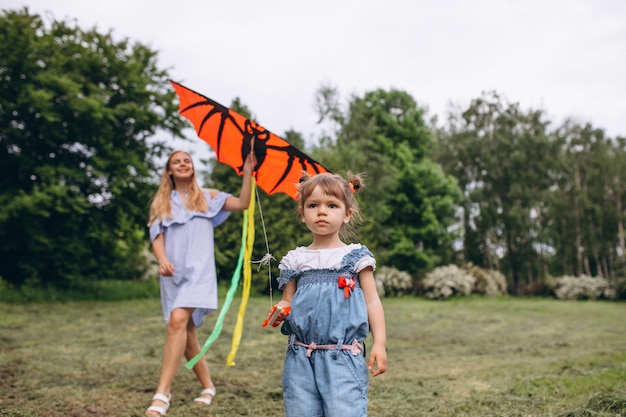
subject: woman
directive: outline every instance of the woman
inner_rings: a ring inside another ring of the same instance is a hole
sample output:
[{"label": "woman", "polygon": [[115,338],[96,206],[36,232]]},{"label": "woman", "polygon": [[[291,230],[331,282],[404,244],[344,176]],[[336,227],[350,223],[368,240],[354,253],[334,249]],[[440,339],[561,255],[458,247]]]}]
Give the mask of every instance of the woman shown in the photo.
[{"label": "woman", "polygon": [[[255,161],[252,152],[245,161],[243,180],[239,197],[214,189],[202,189],[198,184],[191,156],[187,152],[175,151],[169,156],[162,176],[160,185],[151,204],[149,226],[153,250],[159,265],[161,300],[163,313],[167,329],[160,380],[151,405],[146,411],[147,416],[165,416],[170,404],[172,383],[183,355],[189,360],[201,351],[196,330],[203,323],[205,315],[217,309],[217,281],[214,254],[213,232],[215,227],[222,223],[232,211],[242,211],[248,208],[250,202],[251,176]],[[195,399],[196,403],[210,405],[216,391],[205,359],[196,364],[193,369],[203,388],[199,397]]]}]

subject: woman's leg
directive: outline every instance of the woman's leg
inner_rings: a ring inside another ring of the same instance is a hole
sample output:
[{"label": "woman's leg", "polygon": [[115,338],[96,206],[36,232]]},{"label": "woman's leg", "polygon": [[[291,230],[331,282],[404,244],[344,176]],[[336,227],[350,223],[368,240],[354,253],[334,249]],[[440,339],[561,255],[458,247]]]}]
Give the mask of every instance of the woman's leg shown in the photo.
[{"label": "woman's leg", "polygon": [[[187,327],[187,342],[185,352],[186,359],[189,360],[196,356],[201,350],[201,348],[198,339],[196,327],[194,325],[192,320],[190,320]],[[211,377],[207,363],[205,358],[203,356],[196,364],[193,368],[194,373],[202,385],[203,389],[210,388],[214,388],[214,384]],[[201,396],[209,399],[213,396],[209,394],[204,394]]]},{"label": "woman's leg", "polygon": [[[191,321],[191,315],[194,309],[192,308],[178,308],[171,311],[167,327],[167,333],[162,363],[161,373],[158,386],[156,392],[167,396],[170,395],[171,387],[174,377],[178,369],[187,345],[187,331],[188,325]],[[164,407],[166,404],[159,400],[154,400],[152,405]],[[153,412],[148,412],[147,415],[152,416],[157,416],[160,414]]]}]

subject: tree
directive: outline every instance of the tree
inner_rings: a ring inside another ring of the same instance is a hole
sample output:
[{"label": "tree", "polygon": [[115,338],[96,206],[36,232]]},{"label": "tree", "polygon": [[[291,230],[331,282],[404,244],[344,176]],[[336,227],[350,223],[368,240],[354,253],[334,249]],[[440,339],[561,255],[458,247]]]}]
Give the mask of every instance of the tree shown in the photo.
[{"label": "tree", "polygon": [[93,29],[84,31],[69,21],[53,21],[48,24],[25,8],[20,11],[5,11],[0,20],[0,250],[3,261],[0,265],[0,277],[13,285],[32,284],[67,286],[76,281],[112,278],[135,278],[141,273],[140,251],[145,248],[147,211],[153,190],[154,160],[167,150],[162,144],[150,145],[147,141],[159,128],[180,135],[181,121],[176,115],[173,90],[169,89],[167,72],[157,67],[156,52],[138,43],[131,45],[128,39],[115,41],[111,33],[103,34]]},{"label": "tree", "polygon": [[517,103],[509,103],[496,92],[489,92],[472,101],[467,109],[451,113],[448,131],[440,135],[438,154],[438,159],[449,173],[458,179],[464,194],[463,209],[463,239],[464,261],[489,269],[499,269],[509,277],[512,291],[523,291],[543,280],[547,274],[547,269],[544,250],[549,244],[546,240],[549,218],[550,189],[558,171],[556,164],[558,149],[547,135],[547,122],[542,111],[523,111]]},{"label": "tree", "polygon": [[[423,120],[423,112],[409,94],[396,90],[387,91],[379,90],[366,93],[363,97],[352,97],[348,110],[341,112],[338,108],[337,91],[330,88],[323,88],[318,95],[318,110],[322,118],[329,117],[340,126],[335,140],[324,151],[323,161],[328,164],[329,168],[338,172],[349,170],[366,175],[366,191],[359,199],[366,222],[361,229],[362,240],[376,253],[380,264],[394,267],[415,275],[451,258],[453,235],[447,229],[454,221],[454,207],[460,196],[455,179],[445,175],[441,167],[430,159],[434,144],[431,132]],[[319,105],[325,102],[328,106]]]},{"label": "tree", "polygon": [[606,138],[602,129],[595,128],[589,124],[582,125],[572,120],[568,120],[554,132],[555,141],[560,144],[560,174],[554,190],[557,196],[551,215],[556,226],[552,232],[555,242],[555,261],[552,269],[564,275],[583,275],[611,278],[619,253],[623,253],[623,209],[624,153],[618,142]]}]

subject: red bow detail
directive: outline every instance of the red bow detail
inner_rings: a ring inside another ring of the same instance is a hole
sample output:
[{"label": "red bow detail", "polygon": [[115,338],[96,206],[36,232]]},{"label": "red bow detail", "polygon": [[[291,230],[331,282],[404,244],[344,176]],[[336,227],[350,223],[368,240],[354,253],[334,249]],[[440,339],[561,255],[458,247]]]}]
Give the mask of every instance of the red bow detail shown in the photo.
[{"label": "red bow detail", "polygon": [[350,295],[355,286],[355,280],[352,278],[346,278],[342,276],[340,276],[338,280],[338,286],[340,289],[344,289],[344,292],[345,298],[348,298]]}]

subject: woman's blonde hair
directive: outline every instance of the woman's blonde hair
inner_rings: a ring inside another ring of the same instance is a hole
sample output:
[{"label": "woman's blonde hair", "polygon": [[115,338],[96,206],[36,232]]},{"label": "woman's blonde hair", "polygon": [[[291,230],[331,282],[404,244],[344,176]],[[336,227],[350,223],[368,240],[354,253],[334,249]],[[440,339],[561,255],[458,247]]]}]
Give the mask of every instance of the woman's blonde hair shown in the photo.
[{"label": "woman's blonde hair", "polygon": [[187,152],[180,150],[175,150],[169,156],[164,168],[159,187],[151,203],[148,226],[151,226],[154,222],[172,218],[170,200],[172,191],[176,188],[173,176],[169,173],[171,160],[176,154],[181,153],[186,154],[192,161],[191,165],[193,171],[186,201],[182,199],[188,210],[195,211],[204,212],[208,210],[208,204],[203,194],[202,188],[197,184],[196,172],[191,155]]},{"label": "woman's blonde hair", "polygon": [[304,171],[298,186],[298,208],[300,213],[303,212],[306,201],[311,195],[318,185],[325,194],[340,199],[346,207],[346,211],[351,210],[352,214],[350,220],[347,224],[343,224],[340,230],[340,238],[344,241],[357,236],[356,224],[361,223],[361,215],[358,203],[353,194],[363,191],[364,186],[362,176],[347,171],[347,180],[337,174],[327,173],[322,173],[311,176]]}]

